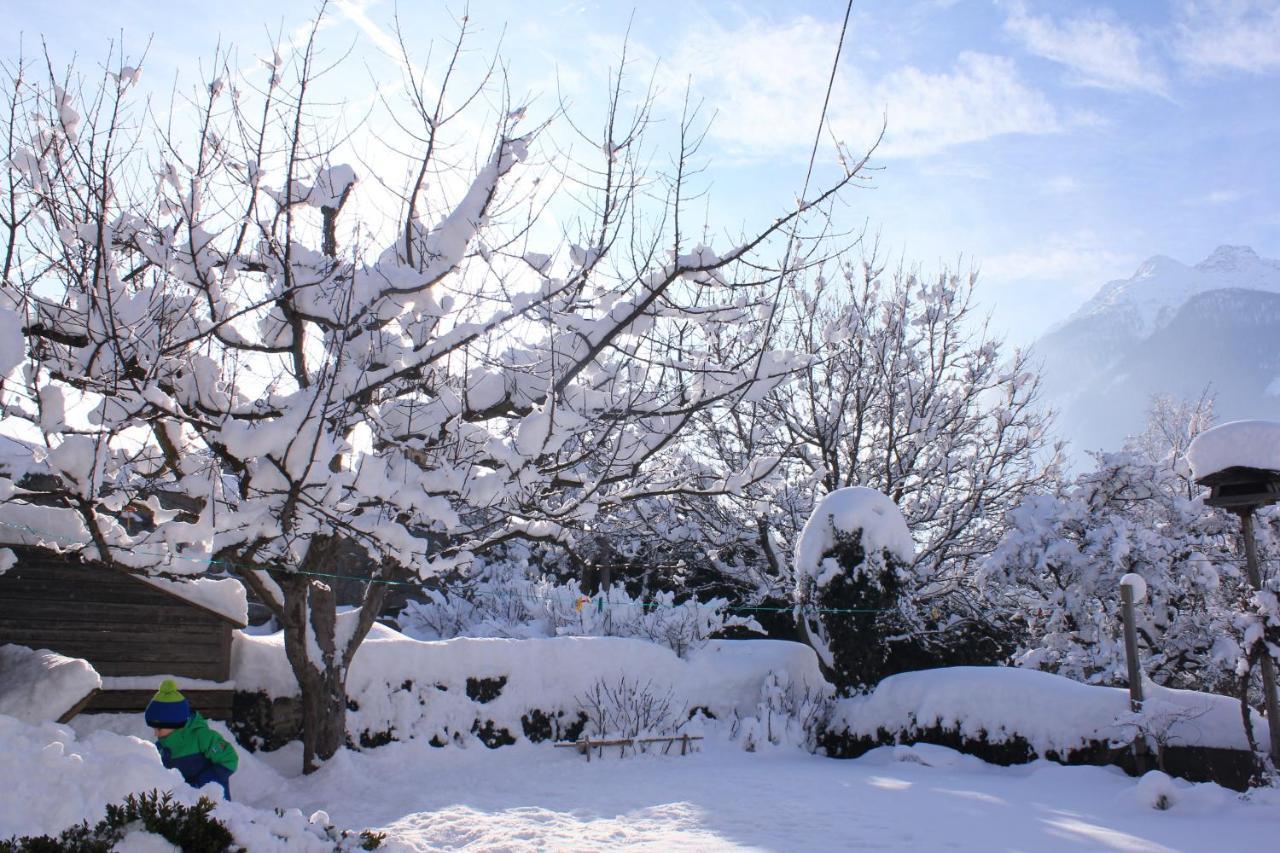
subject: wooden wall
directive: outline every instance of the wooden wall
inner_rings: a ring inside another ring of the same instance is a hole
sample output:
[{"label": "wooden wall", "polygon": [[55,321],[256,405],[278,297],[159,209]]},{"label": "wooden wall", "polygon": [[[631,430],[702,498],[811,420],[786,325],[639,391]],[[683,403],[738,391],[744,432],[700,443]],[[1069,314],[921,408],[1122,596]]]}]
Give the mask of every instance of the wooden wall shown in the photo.
[{"label": "wooden wall", "polygon": [[42,551],[14,548],[20,560],[12,569],[0,575],[0,642],[47,649],[88,660],[103,676],[143,676],[165,674],[220,681],[230,678],[231,624],[212,613],[113,570]]}]

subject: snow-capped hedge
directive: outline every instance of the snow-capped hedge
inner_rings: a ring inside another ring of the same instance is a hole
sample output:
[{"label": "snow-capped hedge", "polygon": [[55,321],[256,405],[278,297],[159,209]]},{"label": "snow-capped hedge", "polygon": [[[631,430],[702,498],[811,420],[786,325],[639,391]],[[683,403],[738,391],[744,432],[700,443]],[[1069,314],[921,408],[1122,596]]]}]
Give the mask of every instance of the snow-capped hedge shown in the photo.
[{"label": "snow-capped hedge", "polygon": [[[876,746],[896,743],[943,742],[997,763],[1012,764],[1044,757],[1068,763],[1121,763],[1131,760],[1129,745],[1139,736],[1145,737],[1153,752],[1194,749],[1201,758],[1215,751],[1236,751],[1226,775],[1245,780],[1254,767],[1238,700],[1225,696],[1144,685],[1146,697],[1141,715],[1131,713],[1127,689],[1093,686],[1041,671],[998,667],[956,667],[899,674],[882,681],[872,693],[837,701],[824,738],[829,754],[853,758]],[[1266,744],[1269,735],[1266,721],[1251,711],[1255,743]]]},{"label": "snow-capped hedge", "polygon": [[[999,667],[956,667],[899,674],[884,680],[871,694],[837,701],[829,729],[862,736],[874,736],[879,732],[909,734],[932,728],[957,731],[961,736],[1000,743],[1021,737],[1039,754],[1056,753],[1062,755],[1097,742],[1131,742],[1139,722],[1130,711],[1127,689],[1092,686],[1041,671]],[[1248,750],[1238,699],[1225,696],[1164,688],[1147,683],[1143,718],[1148,729],[1159,728],[1159,737],[1169,745]],[[1254,735],[1257,743],[1267,743],[1267,722],[1254,713]]]},{"label": "snow-capped hedge", "polygon": [[[770,640],[711,641],[682,659],[665,646],[639,640],[608,637],[569,637],[526,639],[461,638],[445,641],[417,641],[379,625],[357,651],[346,686],[353,706],[347,717],[352,742],[366,744],[418,738],[444,743],[476,734],[492,746],[524,738],[535,740],[570,736],[580,710],[578,701],[597,685],[646,684],[681,708],[702,708],[719,717],[754,714],[764,680],[771,672],[786,673],[792,685],[818,692],[825,687],[813,651],[803,644]],[[239,691],[261,691],[273,699],[293,697],[298,689],[285,657],[282,634],[255,636],[237,632],[233,647],[232,676]]]}]

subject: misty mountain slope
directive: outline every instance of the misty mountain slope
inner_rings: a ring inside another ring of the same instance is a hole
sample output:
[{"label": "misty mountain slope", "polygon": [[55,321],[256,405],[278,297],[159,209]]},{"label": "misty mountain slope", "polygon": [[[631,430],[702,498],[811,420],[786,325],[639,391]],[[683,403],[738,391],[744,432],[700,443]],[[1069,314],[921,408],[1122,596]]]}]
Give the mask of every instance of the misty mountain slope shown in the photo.
[{"label": "misty mountain slope", "polygon": [[1196,398],[1207,385],[1216,396],[1218,418],[1225,420],[1250,417],[1280,418],[1280,262],[1262,258],[1247,247],[1222,246],[1194,268],[1160,255],[1145,262],[1131,279],[1110,282],[1068,319],[1039,340],[1033,349],[1044,365],[1046,401],[1059,411],[1058,431],[1076,450],[1115,449],[1142,426],[1150,397],[1156,393]]}]

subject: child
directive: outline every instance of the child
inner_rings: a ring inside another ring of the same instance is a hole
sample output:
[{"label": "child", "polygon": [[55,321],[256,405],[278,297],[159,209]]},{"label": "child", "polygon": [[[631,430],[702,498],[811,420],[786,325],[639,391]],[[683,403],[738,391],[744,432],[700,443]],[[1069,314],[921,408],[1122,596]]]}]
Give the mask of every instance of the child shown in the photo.
[{"label": "child", "polygon": [[144,711],[146,723],[154,730],[163,765],[167,768],[178,768],[187,783],[197,788],[211,782],[218,782],[229,801],[229,778],[238,766],[238,756],[235,750],[222,736],[208,728],[207,721],[197,712],[193,712],[173,680],[166,679]]}]

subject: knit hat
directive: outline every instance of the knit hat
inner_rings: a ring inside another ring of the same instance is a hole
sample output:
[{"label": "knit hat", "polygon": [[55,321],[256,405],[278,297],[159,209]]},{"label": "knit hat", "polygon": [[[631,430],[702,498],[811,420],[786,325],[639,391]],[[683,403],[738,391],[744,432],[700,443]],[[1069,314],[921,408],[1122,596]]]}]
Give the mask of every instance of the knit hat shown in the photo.
[{"label": "knit hat", "polygon": [[154,728],[179,728],[185,725],[191,714],[189,703],[179,691],[175,682],[169,678],[162,682],[158,691],[147,706],[144,713],[147,726]]}]

